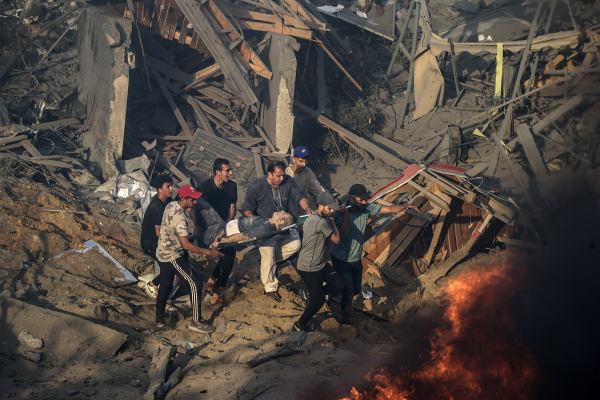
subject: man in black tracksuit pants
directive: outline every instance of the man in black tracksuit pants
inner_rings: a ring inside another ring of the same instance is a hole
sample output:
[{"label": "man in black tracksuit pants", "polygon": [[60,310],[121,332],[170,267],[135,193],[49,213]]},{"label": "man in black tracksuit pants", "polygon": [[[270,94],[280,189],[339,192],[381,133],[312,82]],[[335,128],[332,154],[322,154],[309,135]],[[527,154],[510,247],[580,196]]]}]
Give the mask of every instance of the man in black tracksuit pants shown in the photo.
[{"label": "man in black tracksuit pants", "polygon": [[317,196],[318,209],[308,217],[303,226],[304,234],[302,246],[299,255],[297,266],[298,271],[305,283],[310,297],[310,301],[301,317],[292,327],[292,331],[304,331],[306,325],[325,303],[325,295],[334,295],[342,293],[344,289],[344,281],[336,272],[332,265],[325,262],[325,251],[327,239],[330,238],[333,243],[339,243],[340,239],[339,232],[333,220],[332,215],[338,207],[332,195],[328,192],[323,192]]}]

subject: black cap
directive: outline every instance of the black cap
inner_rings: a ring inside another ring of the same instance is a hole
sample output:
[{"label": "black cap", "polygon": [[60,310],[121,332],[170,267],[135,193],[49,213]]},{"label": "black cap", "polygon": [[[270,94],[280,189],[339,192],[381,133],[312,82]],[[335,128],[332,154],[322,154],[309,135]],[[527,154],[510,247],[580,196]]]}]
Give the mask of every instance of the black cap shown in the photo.
[{"label": "black cap", "polygon": [[362,199],[362,200],[366,200],[370,199],[370,195],[367,190],[365,186],[361,184],[354,184],[350,189],[348,194],[350,195],[348,196],[356,196]]}]

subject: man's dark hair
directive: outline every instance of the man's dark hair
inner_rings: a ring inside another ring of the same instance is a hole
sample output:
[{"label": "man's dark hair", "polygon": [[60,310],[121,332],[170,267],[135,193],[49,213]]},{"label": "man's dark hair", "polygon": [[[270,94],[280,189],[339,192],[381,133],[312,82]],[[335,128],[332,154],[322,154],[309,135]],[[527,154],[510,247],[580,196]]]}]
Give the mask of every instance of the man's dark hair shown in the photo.
[{"label": "man's dark hair", "polygon": [[287,166],[286,165],[283,161],[279,160],[276,161],[273,161],[269,164],[267,168],[267,172],[271,173],[275,173],[274,172],[276,168],[281,168],[284,172]]},{"label": "man's dark hair", "polygon": [[216,173],[217,171],[221,171],[224,165],[230,165],[230,162],[226,159],[222,158],[218,158],[214,161],[213,166],[213,173],[217,174]]},{"label": "man's dark hair", "polygon": [[167,174],[158,174],[154,180],[154,186],[152,186],[156,189],[159,189],[163,187],[164,183],[168,183],[173,184],[173,180],[171,176]]}]

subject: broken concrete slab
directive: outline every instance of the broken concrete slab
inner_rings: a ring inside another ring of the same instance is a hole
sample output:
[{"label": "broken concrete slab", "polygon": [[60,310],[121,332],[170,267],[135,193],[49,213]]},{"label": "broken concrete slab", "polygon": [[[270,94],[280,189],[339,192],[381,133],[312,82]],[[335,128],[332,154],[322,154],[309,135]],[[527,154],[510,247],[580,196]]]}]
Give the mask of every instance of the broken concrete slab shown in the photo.
[{"label": "broken concrete slab", "polygon": [[291,145],[294,121],[293,106],[295,87],[297,64],[295,53],[300,48],[300,44],[291,36],[273,33],[268,48],[263,51],[262,56],[264,62],[273,72],[273,77],[268,82],[268,90],[263,91],[263,103],[265,107],[263,128],[267,135],[280,152],[287,152]]},{"label": "broken concrete slab", "polygon": [[65,359],[76,360],[81,363],[94,358],[104,359],[111,358],[127,339],[127,335],[106,327],[75,316],[31,305],[22,301],[13,299],[2,299],[0,303],[0,317],[3,321],[4,328],[0,331],[1,349],[6,353],[14,352],[20,346],[18,338],[19,333],[25,331],[36,337],[44,340],[44,357],[46,362],[56,364]]},{"label": "broken concrete slab", "polygon": [[[99,163],[104,177],[108,179],[118,173],[114,162],[122,157],[126,113],[129,84],[128,46],[132,29],[130,20],[102,13],[94,7],[88,7],[83,11],[78,24],[78,36],[79,64],[81,76],[80,100],[87,110],[88,119],[86,125],[89,129],[84,135],[82,144],[91,149],[90,160]],[[104,33],[108,31],[120,35],[118,44],[112,34],[110,43]]]}]

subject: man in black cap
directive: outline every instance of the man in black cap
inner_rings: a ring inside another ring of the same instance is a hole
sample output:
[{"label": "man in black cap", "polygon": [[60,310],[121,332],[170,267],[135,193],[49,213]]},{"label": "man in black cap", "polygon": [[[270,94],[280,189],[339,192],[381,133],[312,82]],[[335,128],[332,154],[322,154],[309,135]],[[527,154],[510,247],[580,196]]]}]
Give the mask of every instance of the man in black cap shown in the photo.
[{"label": "man in black cap", "polygon": [[304,234],[303,242],[298,259],[297,268],[298,272],[306,284],[310,301],[301,317],[292,327],[292,331],[304,331],[306,325],[324,304],[326,295],[334,295],[342,293],[344,288],[344,281],[331,264],[325,262],[325,252],[327,240],[331,239],[332,243],[339,243],[340,235],[332,217],[338,206],[331,194],[326,191],[317,196],[318,208],[306,220],[303,226]]},{"label": "man in black cap", "polygon": [[347,204],[339,209],[335,216],[335,222],[339,230],[341,241],[333,244],[331,250],[331,261],[336,271],[341,275],[345,282],[345,289],[341,299],[342,317],[342,324],[351,324],[350,317],[353,296],[361,293],[362,277],[362,265],[361,260],[366,227],[369,217],[379,215],[396,214],[406,209],[411,209],[418,212],[418,208],[411,205],[395,205],[383,207],[372,203],[366,203],[370,196],[365,186],[361,184],[354,184],[349,191],[349,198]]},{"label": "man in black cap", "polygon": [[[299,146],[294,149],[293,156],[293,164],[286,168],[285,173],[293,178],[296,183],[305,196],[309,199],[309,195],[317,196],[325,190],[319,182],[314,172],[307,166],[310,156],[308,149],[304,146]],[[305,214],[304,210],[293,202],[290,206],[291,213],[297,217]]]}]

